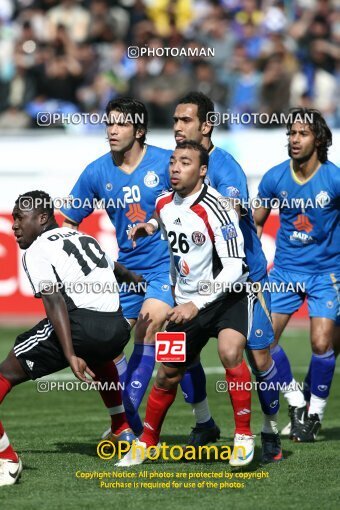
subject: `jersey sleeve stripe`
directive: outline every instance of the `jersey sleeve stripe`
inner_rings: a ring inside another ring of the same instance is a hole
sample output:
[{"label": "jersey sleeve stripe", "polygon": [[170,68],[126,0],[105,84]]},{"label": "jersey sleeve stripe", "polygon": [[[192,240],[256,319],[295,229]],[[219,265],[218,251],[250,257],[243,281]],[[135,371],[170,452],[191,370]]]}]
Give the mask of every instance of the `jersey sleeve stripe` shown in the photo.
[{"label": "jersey sleeve stripe", "polygon": [[[202,201],[210,208],[213,213],[218,219],[222,226],[226,224],[230,224],[231,222],[229,215],[226,211],[221,211],[218,206],[218,202],[215,196],[209,195],[213,199],[210,200],[208,192],[206,196]],[[229,257],[239,258],[239,254],[238,249],[237,242],[235,238],[226,240],[228,252]]]},{"label": "jersey sleeve stripe", "polygon": [[215,210],[217,210],[220,215],[224,220],[227,224],[231,223],[231,220],[227,210],[223,209],[220,204],[217,198],[214,196],[208,193],[206,194],[205,200],[209,201],[212,205],[213,206],[215,206]]},{"label": "jersey sleeve stripe", "polygon": [[224,216],[224,211],[220,210],[217,203],[213,201],[211,201],[207,196],[203,201],[209,208],[216,217],[221,225],[229,224],[230,223],[230,219],[228,215]]},{"label": "jersey sleeve stripe", "polygon": [[212,242],[214,242],[214,234],[209,222],[207,213],[203,206],[199,204],[197,204],[191,206],[191,210],[197,214],[203,221],[208,231],[209,236]]}]

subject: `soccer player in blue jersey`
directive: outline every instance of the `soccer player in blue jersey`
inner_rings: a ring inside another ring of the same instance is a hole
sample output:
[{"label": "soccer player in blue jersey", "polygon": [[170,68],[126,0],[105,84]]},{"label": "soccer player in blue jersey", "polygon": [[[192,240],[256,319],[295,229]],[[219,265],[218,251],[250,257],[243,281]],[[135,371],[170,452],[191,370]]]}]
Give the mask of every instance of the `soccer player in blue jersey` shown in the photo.
[{"label": "soccer player in blue jersey", "polygon": [[[267,281],[267,263],[256,230],[250,209],[246,177],[241,167],[232,156],[221,148],[215,147],[211,139],[213,127],[209,122],[208,113],[214,111],[214,103],[202,93],[192,92],[179,101],[174,112],[174,135],[177,143],[190,140],[200,143],[209,153],[209,162],[207,176],[207,182],[221,194],[229,199],[237,199],[245,205],[240,210],[241,217],[240,226],[244,239],[246,262],[249,267],[251,280],[262,285]],[[254,373],[259,380],[274,384],[269,386],[275,386],[278,382],[276,368],[269,351],[269,346],[274,339],[270,315],[270,295],[268,291],[258,292],[254,308],[253,325],[247,342],[247,353]],[[200,417],[195,413],[197,422],[192,434],[200,435],[201,422],[207,422],[211,416],[208,406],[204,371],[199,361],[191,372],[189,378],[186,374],[180,383],[187,401],[194,404],[196,409],[200,409]],[[272,451],[272,460],[281,458],[280,441],[277,428],[278,390],[275,391],[275,399],[271,390],[259,389],[259,396],[264,416],[264,423],[261,436],[265,453],[268,449]],[[195,376],[197,381],[201,381],[201,391],[196,393],[193,389],[193,381],[197,387]],[[240,418],[235,414],[235,422]],[[236,366],[233,370],[238,371]]]},{"label": "soccer player in blue jersey", "polygon": [[92,202],[96,199],[104,199],[107,213],[116,230],[119,253],[118,261],[124,264],[128,268],[138,268],[137,274],[142,274],[147,283],[146,294],[124,291],[119,294],[124,315],[135,328],[135,343],[133,352],[127,365],[125,356],[116,361],[121,381],[125,388],[123,394],[125,410],[129,423],[136,435],[142,433],[143,425],[137,412],[151,378],[155,363],[154,335],[162,328],[173,302],[169,278],[169,255],[167,242],[161,240],[159,233],[152,238],[143,240],[135,251],[128,237],[128,232],[136,223],[146,221],[154,210],[156,199],[162,191],[170,187],[169,170],[170,151],[145,144],[148,119],[147,111],[142,103],[129,98],[122,98],[108,102],[106,112],[108,117],[107,134],[110,147],[110,151],[88,165],[79,178],[70,194],[84,206],[78,207],[78,201],[60,210],[66,218],[63,224],[76,229],[83,219],[93,212]]},{"label": "soccer player in blue jersey", "polygon": [[106,212],[115,227],[119,251],[119,262],[125,261],[129,268],[136,267],[147,283],[146,293],[123,291],[120,296],[124,315],[135,328],[135,347],[127,365],[125,357],[116,362],[121,381],[124,385],[124,404],[130,425],[137,435],[141,433],[143,427],[138,414],[138,408],[149,383],[155,365],[154,344],[154,334],[162,328],[168,312],[173,303],[169,279],[169,256],[167,243],[161,240],[159,235],[142,243],[137,250],[132,250],[131,241],[128,240],[128,231],[138,222],[144,221],[152,214],[157,196],[169,186],[168,165],[171,152],[166,150],[145,144],[148,116],[143,103],[127,98],[122,98],[108,102],[106,113],[108,118],[107,133],[110,151],[88,165],[80,176],[70,194],[75,199],[79,199],[84,206],[77,208],[73,206],[63,207],[61,211],[66,218],[64,225],[77,227],[83,219],[93,212],[92,202],[96,199],[104,199]]},{"label": "soccer player in blue jersey", "polygon": [[335,368],[335,356],[331,339],[336,338],[335,325],[339,304],[340,252],[340,169],[328,160],[328,148],[332,142],[332,134],[320,112],[310,109],[297,108],[291,111],[291,118],[287,127],[289,159],[271,169],[263,176],[259,188],[259,196],[262,200],[262,207],[255,211],[255,218],[260,235],[271,210],[270,198],[280,199],[280,227],[277,237],[274,267],[270,274],[270,279],[273,283],[289,285],[299,283],[304,285],[304,291],[273,292],[271,296],[275,338],[272,350],[282,382],[291,385],[295,383],[287,356],[277,343],[292,314],[299,309],[303,302],[307,297],[311,327],[311,338],[312,354],[307,382],[310,390],[310,404],[307,416],[306,405],[302,392],[287,393],[292,426],[290,436],[294,440],[304,442],[313,442],[321,426]]}]

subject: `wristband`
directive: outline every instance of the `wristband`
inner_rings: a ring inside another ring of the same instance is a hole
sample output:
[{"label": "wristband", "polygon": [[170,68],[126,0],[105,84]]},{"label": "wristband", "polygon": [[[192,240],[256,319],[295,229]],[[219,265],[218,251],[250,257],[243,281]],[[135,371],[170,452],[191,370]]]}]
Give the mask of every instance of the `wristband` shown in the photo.
[{"label": "wristband", "polygon": [[159,229],[159,225],[158,221],[154,218],[153,218],[149,220],[148,219],[148,223],[152,224],[155,227],[156,231]]}]

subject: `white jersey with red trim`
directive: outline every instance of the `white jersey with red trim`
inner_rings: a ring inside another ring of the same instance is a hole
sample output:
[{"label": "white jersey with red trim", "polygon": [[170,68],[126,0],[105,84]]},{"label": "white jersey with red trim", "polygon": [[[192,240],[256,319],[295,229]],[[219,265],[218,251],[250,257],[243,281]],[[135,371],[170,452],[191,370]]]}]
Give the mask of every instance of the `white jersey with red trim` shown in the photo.
[{"label": "white jersey with red trim", "polygon": [[199,192],[184,198],[174,192],[167,193],[158,198],[156,205],[156,211],[161,221],[161,226],[168,240],[171,254],[171,277],[172,283],[175,287],[175,296],[177,304],[181,304],[191,301],[200,309],[219,298],[236,282],[245,282],[248,275],[248,269],[244,261],[245,254],[243,236],[239,227],[238,213],[233,208],[227,211],[223,206],[223,197],[214,189],[204,183]]},{"label": "white jersey with red trim", "polygon": [[41,292],[50,293],[57,288],[62,293],[69,311],[78,308],[83,308],[105,312],[116,312],[119,307],[119,297],[117,281],[113,272],[114,265],[104,253],[96,239],[86,234],[65,227],[57,228],[53,227],[40,234],[23,255],[23,265],[32,287],[35,297],[41,297]]}]

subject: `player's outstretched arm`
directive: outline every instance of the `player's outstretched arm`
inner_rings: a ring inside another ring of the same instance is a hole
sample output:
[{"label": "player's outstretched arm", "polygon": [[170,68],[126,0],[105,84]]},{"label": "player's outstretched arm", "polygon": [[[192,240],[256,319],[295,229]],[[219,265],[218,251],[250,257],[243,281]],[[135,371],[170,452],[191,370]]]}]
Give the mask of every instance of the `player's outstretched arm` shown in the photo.
[{"label": "player's outstretched arm", "polygon": [[74,351],[72,341],[70,323],[65,301],[64,300],[60,292],[56,291],[49,294],[41,292],[43,302],[47,316],[55,331],[67,360],[73,372],[78,379],[82,381],[87,381],[85,373],[89,374],[92,378],[96,375],[90,370],[85,361],[81,358],[77,357]]},{"label": "player's outstretched arm", "polygon": [[114,264],[114,273],[118,283],[124,283],[122,282],[137,284],[143,282],[144,280],[143,276],[136,273],[127,269],[125,266],[115,261]]},{"label": "player's outstretched arm", "polygon": [[259,238],[261,238],[264,226],[266,221],[270,214],[271,210],[270,208],[261,207],[259,208],[254,210],[254,219],[257,229],[257,234]]},{"label": "player's outstretched arm", "polygon": [[159,227],[159,218],[155,212],[152,217],[148,222],[144,223],[139,223],[132,228],[129,232],[128,237],[132,242],[133,248],[135,248],[136,244],[136,240],[141,237],[145,237],[153,235],[157,231]]}]

